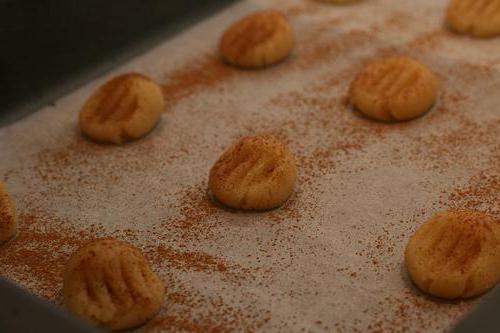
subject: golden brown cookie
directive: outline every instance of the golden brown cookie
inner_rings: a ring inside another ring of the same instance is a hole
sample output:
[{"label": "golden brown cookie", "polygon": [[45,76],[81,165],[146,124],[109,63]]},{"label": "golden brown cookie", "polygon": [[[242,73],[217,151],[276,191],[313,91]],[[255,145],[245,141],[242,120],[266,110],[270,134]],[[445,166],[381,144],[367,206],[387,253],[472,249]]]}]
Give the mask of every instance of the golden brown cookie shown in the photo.
[{"label": "golden brown cookie", "polygon": [[426,112],[436,101],[440,85],[438,77],[425,66],[409,57],[403,56],[397,56],[377,60],[367,65],[356,77],[351,84],[349,94],[351,103],[363,114],[374,119],[386,121],[400,121],[414,118]]},{"label": "golden brown cookie", "polygon": [[12,238],[16,234],[17,228],[17,224],[16,209],[14,201],[10,197],[4,184],[0,181],[0,244],[1,244]]},{"label": "golden brown cookie", "polygon": [[145,258],[140,251],[128,243],[112,239],[100,239],[86,244],[77,250],[70,259],[65,270],[63,285],[63,295],[65,304],[68,309],[80,317],[112,330],[132,328],[145,322],[151,318],[159,311],[164,299],[165,288],[163,283],[153,271]]},{"label": "golden brown cookie", "polygon": [[227,150],[214,165],[210,171],[209,184],[210,190],[220,202],[232,208],[248,210],[265,210],[275,208],[283,204],[292,193],[297,176],[297,172],[294,158],[288,147],[272,136],[255,136],[242,138],[238,143]]},{"label": "golden brown cookie", "polygon": [[294,34],[292,29],[287,20],[280,12],[272,10],[265,10],[247,16],[230,26],[223,35],[220,42],[220,52],[223,58],[229,63],[236,66],[248,68],[259,68],[278,63],[285,59],[290,53],[295,43]]},{"label": "golden brown cookie", "polygon": [[405,256],[406,266],[412,280],[421,290],[431,295],[449,299],[472,297],[483,293],[496,285],[500,278],[500,221],[484,213],[462,210],[450,210],[438,214],[431,218],[418,229],[407,245]]},{"label": "golden brown cookie", "polygon": [[447,23],[451,29],[460,34],[469,34],[476,37],[492,37],[500,34],[500,0],[452,0],[449,5],[447,12]]},{"label": "golden brown cookie", "polygon": [[84,105],[80,113],[79,124],[82,131],[92,139],[99,142],[120,144],[143,137],[152,130],[159,121],[165,106],[163,94],[159,85],[143,75],[132,73],[118,76],[107,82],[92,95]]}]

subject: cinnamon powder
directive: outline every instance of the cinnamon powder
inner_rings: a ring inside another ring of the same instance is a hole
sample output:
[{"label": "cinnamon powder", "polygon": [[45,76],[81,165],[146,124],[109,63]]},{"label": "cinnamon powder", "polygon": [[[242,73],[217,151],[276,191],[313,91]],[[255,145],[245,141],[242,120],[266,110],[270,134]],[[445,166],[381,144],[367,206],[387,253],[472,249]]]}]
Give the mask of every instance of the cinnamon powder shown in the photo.
[{"label": "cinnamon powder", "polygon": [[[84,228],[76,221],[66,220],[39,208],[45,198],[68,198],[72,201],[87,200],[79,191],[86,190],[102,195],[103,191],[127,182],[127,174],[134,172],[147,176],[152,169],[164,171],[157,166],[179,163],[178,159],[199,152],[191,147],[171,147],[167,142],[148,137],[137,144],[123,147],[104,147],[88,143],[75,133],[70,145],[57,149],[48,149],[33,157],[34,163],[8,175],[12,181],[25,182],[30,195],[23,199],[19,236],[0,250],[0,267],[19,283],[50,299],[57,299],[64,263],[71,252],[85,240],[104,235],[125,238],[141,245],[167,285],[167,299],[163,312],[141,329],[148,331],[226,332],[265,329],[266,322],[285,331],[302,324],[300,314],[273,321],[268,308],[258,303],[258,297],[250,292],[239,297],[255,297],[255,306],[245,306],[238,297],[223,299],[216,294],[208,296],[180,277],[202,274],[226,288],[256,288],[267,291],[266,287],[281,270],[293,273],[309,260],[325,254],[330,244],[317,248],[328,225],[338,223],[342,216],[323,216],[325,179],[334,186],[342,184],[345,177],[356,177],[374,166],[367,156],[374,142],[392,148],[381,151],[391,164],[404,168],[415,164],[424,171],[447,175],[455,165],[465,165],[477,175],[443,192],[440,201],[428,204],[438,209],[451,206],[479,209],[498,215],[498,119],[489,123],[472,121],[468,103],[474,102],[474,97],[458,88],[465,82],[493,81],[496,72],[490,66],[458,63],[446,64],[436,69],[445,80],[445,90],[435,108],[423,117],[407,123],[391,124],[373,122],[363,118],[351,108],[346,97],[349,82],[362,65],[374,56],[382,56],[399,50],[427,58],[447,35],[440,30],[420,34],[397,49],[377,41],[386,28],[410,29],[413,21],[397,20],[398,12],[380,24],[361,30],[341,31],[333,37],[327,33],[340,26],[350,17],[311,23],[309,33],[304,32],[296,54],[286,62],[270,70],[277,78],[297,70],[309,71],[330,63],[337,57],[352,57],[352,63],[340,71],[323,71],[314,85],[287,91],[262,102],[265,107],[288,116],[272,123],[258,114],[244,131],[275,133],[288,143],[296,154],[300,171],[298,189],[283,208],[263,214],[260,223],[266,223],[270,236],[255,235],[255,252],[247,254],[251,265],[236,263],[219,254],[200,249],[201,244],[217,253],[221,219],[227,212],[212,201],[206,191],[206,184],[198,179],[178,192],[165,194],[149,204],[156,209],[172,206],[176,214],[161,220],[161,227],[146,231],[132,228],[111,231],[99,226]],[[406,278],[407,294],[382,297],[363,308],[348,321],[340,321],[329,326],[325,320],[310,319],[315,329],[328,331],[394,332],[417,327],[422,331],[442,328],[442,321],[454,322],[472,306],[472,302],[442,303],[419,294]],[[400,219],[401,211],[388,210],[378,229],[360,223],[349,230],[353,235],[366,231],[374,234],[364,239],[342,234],[337,237],[357,245],[352,264],[335,267],[334,272],[345,281],[361,286],[374,279],[400,274],[402,245],[428,213],[429,208],[414,207],[410,219]],[[204,90],[217,92],[214,87],[247,74],[226,66],[215,56],[202,56],[169,73],[163,88],[170,107]],[[301,302],[309,291],[319,300],[325,295],[312,287],[291,287],[272,291],[275,302]],[[337,283],[335,274],[322,272],[322,278]],[[377,45],[366,54],[356,54],[356,49]],[[429,124],[441,129],[429,135],[424,128]],[[290,14],[306,14],[306,9],[290,8]],[[367,163],[346,168],[350,163],[359,159]],[[198,133],[189,133],[187,140],[199,140]],[[391,141],[400,138],[402,132],[406,141],[398,145]],[[141,200],[139,192],[129,198],[135,202]],[[206,142],[207,146],[220,143]]]},{"label": "cinnamon powder", "polygon": [[162,87],[167,105],[167,109],[172,108],[176,103],[198,91],[216,86],[218,84],[229,79],[237,74],[238,70],[227,65],[216,55],[206,55],[201,57],[193,59],[183,66],[171,72],[166,74],[167,82]]},{"label": "cinnamon powder", "polygon": [[65,221],[57,217],[36,210],[26,213],[20,213],[19,218],[19,228],[17,236],[0,248],[0,266],[3,272],[8,271],[11,278],[22,285],[27,286],[38,294],[54,302],[59,302],[58,296],[62,285],[62,276],[65,266],[70,254],[86,241],[92,239],[98,227],[92,226],[86,230],[76,230]]}]

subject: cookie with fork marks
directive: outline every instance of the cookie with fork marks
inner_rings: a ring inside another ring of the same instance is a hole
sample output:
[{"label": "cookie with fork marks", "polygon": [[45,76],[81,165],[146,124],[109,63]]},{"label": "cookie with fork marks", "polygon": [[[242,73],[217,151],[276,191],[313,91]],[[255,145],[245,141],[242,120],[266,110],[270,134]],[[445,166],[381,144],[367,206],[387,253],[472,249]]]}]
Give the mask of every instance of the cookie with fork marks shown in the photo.
[{"label": "cookie with fork marks", "polygon": [[295,42],[294,32],[284,15],[277,11],[273,10],[263,10],[247,16],[238,21],[229,27],[224,33],[220,41],[219,49],[222,56],[225,61],[235,66],[246,68],[260,68],[279,63],[285,59],[290,53],[294,46]]},{"label": "cookie with fork marks", "polygon": [[117,76],[106,83],[95,92],[87,101],[80,112],[79,123],[82,132],[87,136],[97,142],[120,144],[143,137],[151,131],[159,121],[165,106],[163,94],[160,86],[142,74],[130,73]]},{"label": "cookie with fork marks", "polygon": [[500,34],[500,0],[452,0],[449,5],[446,18],[448,26],[454,31],[461,34],[469,34],[476,37],[493,37]]},{"label": "cookie with fork marks", "polygon": [[164,299],[165,288],[163,283],[153,271],[146,259],[138,249],[123,241],[108,238],[95,240],[80,247],[71,257],[66,267],[63,283],[63,296],[66,307],[80,317],[112,330],[118,330],[130,328],[140,325],[151,318],[159,311]]},{"label": "cookie with fork marks", "polygon": [[480,212],[454,209],[437,214],[422,225],[411,238],[408,243],[405,254],[405,262],[409,275],[418,288],[427,293],[442,298],[451,299],[472,297],[483,293],[495,286],[500,279],[500,221],[492,216]]},{"label": "cookie with fork marks", "polygon": [[212,167],[209,178],[209,187],[214,196],[225,205],[235,209],[252,210],[266,210],[278,207],[286,201],[293,191],[297,176],[297,172],[294,157],[288,147],[272,136],[262,135],[263,136],[245,137],[227,150]]},{"label": "cookie with fork marks", "polygon": [[350,101],[358,110],[369,118],[385,121],[403,121],[418,117],[430,109],[437,99],[440,85],[440,79],[424,65],[407,56],[395,56],[377,60],[367,65],[356,77],[351,84],[349,94]]}]

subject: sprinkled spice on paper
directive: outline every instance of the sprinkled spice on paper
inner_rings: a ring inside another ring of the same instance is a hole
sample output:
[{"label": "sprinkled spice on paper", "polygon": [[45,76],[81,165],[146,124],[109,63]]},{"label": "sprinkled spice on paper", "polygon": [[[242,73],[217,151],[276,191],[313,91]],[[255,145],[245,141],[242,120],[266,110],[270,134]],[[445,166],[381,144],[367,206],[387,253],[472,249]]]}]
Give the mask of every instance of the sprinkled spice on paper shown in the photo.
[{"label": "sprinkled spice on paper", "polygon": [[[396,3],[383,0],[338,7],[312,2],[301,4],[288,0],[272,0],[272,4],[286,12],[297,34],[297,48],[285,62],[262,71],[245,71],[222,64],[214,48],[189,53],[191,43],[208,39],[216,41],[221,29],[217,16],[202,29],[181,34],[182,49],[159,46],[147,67],[158,71],[143,74],[159,77],[169,106],[158,127],[142,140],[122,146],[99,145],[82,138],[76,127],[79,96],[60,101],[55,106],[0,131],[0,176],[7,183],[19,208],[19,236],[0,247],[0,273],[59,305],[63,267],[73,251],[87,240],[109,236],[129,241],[141,249],[166,284],[167,296],[161,312],[138,332],[250,332],[254,331],[433,332],[446,330],[470,310],[476,301],[441,302],[423,295],[410,283],[403,265],[404,246],[417,227],[436,212],[451,207],[475,209],[499,216],[500,122],[495,96],[500,88],[498,45],[456,37],[440,25],[444,1]],[[278,209],[260,213],[229,210],[213,200],[207,190],[208,171],[221,153],[242,135],[275,134],[295,153],[299,173],[297,187],[287,202]],[[444,82],[436,105],[424,116],[402,124],[369,121],[352,108],[347,97],[350,82],[363,65],[375,58],[399,53],[413,56],[433,69]],[[239,5],[221,15],[228,22],[248,12]],[[165,70],[161,59],[171,55],[179,66]]]}]

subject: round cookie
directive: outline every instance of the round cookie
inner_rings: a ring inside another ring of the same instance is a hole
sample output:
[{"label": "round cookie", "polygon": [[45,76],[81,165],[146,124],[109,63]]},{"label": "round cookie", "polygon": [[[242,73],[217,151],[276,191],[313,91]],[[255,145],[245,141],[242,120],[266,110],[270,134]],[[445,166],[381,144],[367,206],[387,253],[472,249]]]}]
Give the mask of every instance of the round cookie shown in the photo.
[{"label": "round cookie", "polygon": [[4,184],[0,181],[0,244],[1,244],[12,238],[16,234],[17,228],[17,224],[16,209],[14,201],[10,197]]},{"label": "round cookie", "polygon": [[159,310],[163,302],[165,290],[164,284],[152,270],[149,264],[140,251],[128,243],[112,239],[100,239],[84,245],[73,254],[66,267],[63,283],[63,292],[64,302],[68,309],[80,317],[91,321],[108,329],[117,330],[131,328],[141,324],[153,317]]},{"label": "round cookie", "polygon": [[79,124],[82,132],[92,139],[99,142],[120,144],[143,137],[152,130],[159,121],[165,106],[162,90],[159,85],[143,75],[132,73],[118,76],[112,79],[99,88],[85,103],[80,113]]},{"label": "round cookie", "polygon": [[259,68],[278,63],[285,59],[290,53],[295,43],[294,33],[286,18],[279,12],[272,10],[265,10],[252,14],[241,19],[229,27],[224,33],[220,41],[220,52],[225,61],[235,66],[247,68]]},{"label": "round cookie", "polygon": [[238,143],[227,150],[212,167],[209,178],[209,188],[216,198],[225,205],[236,209],[251,210],[266,210],[278,207],[286,201],[293,191],[297,176],[297,172],[294,157],[287,147],[273,136],[255,136],[242,138]]},{"label": "round cookie", "polygon": [[438,77],[425,66],[409,57],[403,56],[397,56],[377,60],[367,65],[356,77],[351,84],[349,92],[350,102],[363,114],[373,119],[385,121],[399,121],[408,120],[419,116],[428,111],[437,99],[440,83]]},{"label": "round cookie", "polygon": [[500,0],[452,0],[448,6],[446,20],[449,27],[456,32],[462,34],[469,34],[476,37],[491,37],[500,35]]},{"label": "round cookie", "polygon": [[451,299],[472,297],[483,293],[493,287],[500,279],[500,221],[484,213],[462,210],[450,210],[435,215],[420,227],[409,241],[406,249],[405,258],[406,267],[411,278],[418,288],[427,293],[442,298]]}]

